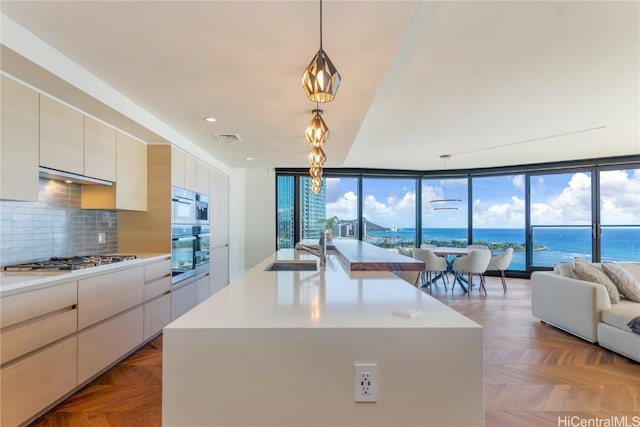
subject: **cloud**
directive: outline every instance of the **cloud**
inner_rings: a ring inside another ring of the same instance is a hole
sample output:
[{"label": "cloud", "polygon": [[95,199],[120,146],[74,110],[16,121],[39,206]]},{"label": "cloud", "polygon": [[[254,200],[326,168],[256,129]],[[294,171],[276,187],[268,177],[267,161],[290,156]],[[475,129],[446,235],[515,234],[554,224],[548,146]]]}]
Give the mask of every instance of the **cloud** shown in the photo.
[{"label": "cloud", "polygon": [[377,200],[374,195],[368,195],[364,198],[363,209],[363,215],[367,220],[382,226],[389,227],[415,227],[415,192],[411,191],[406,191],[401,198],[392,196],[388,197],[383,201]]},{"label": "cloud", "polygon": [[326,207],[326,213],[327,217],[337,216],[339,218],[345,220],[357,219],[357,196],[353,191],[349,191],[332,202],[327,202]]},{"label": "cloud", "polygon": [[524,191],[525,187],[525,175],[523,174],[521,175],[515,175],[512,179],[512,183],[515,188]]},{"label": "cloud", "polygon": [[477,199],[474,204],[473,215],[473,226],[480,228],[524,228],[525,223],[525,219],[524,215],[525,207],[524,199],[512,195],[508,203],[496,204],[492,204],[483,209],[481,201]]}]

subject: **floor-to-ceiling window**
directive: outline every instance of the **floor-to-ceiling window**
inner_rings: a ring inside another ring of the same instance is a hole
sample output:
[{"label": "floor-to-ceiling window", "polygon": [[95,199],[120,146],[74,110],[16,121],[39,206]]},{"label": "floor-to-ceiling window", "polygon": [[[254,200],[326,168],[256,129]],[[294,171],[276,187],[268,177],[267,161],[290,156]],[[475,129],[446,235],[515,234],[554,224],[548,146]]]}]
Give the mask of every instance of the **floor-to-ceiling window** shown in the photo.
[{"label": "floor-to-ceiling window", "polygon": [[362,240],[382,247],[393,248],[399,245],[411,247],[415,247],[416,241],[416,179],[376,177],[376,178],[362,178],[363,208],[363,221]]},{"label": "floor-to-ceiling window", "polygon": [[638,262],[640,257],[640,169],[616,169],[601,171],[599,177],[599,191],[600,225],[597,231],[597,236],[600,242],[600,258],[604,261],[631,261]]},{"label": "floor-to-ceiling window", "polygon": [[334,238],[349,239],[358,239],[358,206],[359,202],[358,191],[358,178],[348,177],[328,177],[325,179],[326,193],[326,217],[331,218],[336,217],[338,220],[336,224],[332,229],[332,234]]},{"label": "floor-to-ceiling window", "polygon": [[[513,273],[551,268],[560,261],[571,261],[576,257],[597,261],[640,261],[640,165],[636,156],[626,161],[580,161],[557,164],[522,167],[455,171],[447,185],[453,192],[443,197],[443,178],[431,172],[407,171],[391,171],[343,170],[325,171],[324,184],[320,194],[311,193],[306,170],[277,172],[278,248],[291,246],[300,239],[316,239],[324,226],[319,219],[337,217],[337,225],[331,230],[335,238],[360,239],[392,250],[399,245],[412,247],[423,242],[445,246],[466,246],[469,242],[487,244],[495,254],[510,246],[516,250],[509,270]],[[443,204],[432,202],[441,199],[460,200],[444,209]]]},{"label": "floor-to-ceiling window", "polygon": [[592,200],[592,186],[591,171],[577,171],[569,173],[540,174],[530,175],[530,212],[531,234],[531,250],[530,254],[532,267],[551,267],[560,261],[571,261],[578,257],[592,261],[592,223],[593,219]]},{"label": "floor-to-ceiling window", "polygon": [[277,226],[276,237],[276,245],[277,249],[288,248],[293,248],[295,241],[294,216],[296,208],[295,203],[295,176],[278,176],[276,191],[277,196],[276,207],[277,212],[276,215]]},{"label": "floor-to-ceiling window", "polygon": [[515,270],[522,271],[526,270],[526,258],[525,181],[525,174],[512,175],[472,177],[472,240],[474,244],[486,244],[494,254],[502,253],[509,247],[514,247],[514,255],[508,270]]},{"label": "floor-to-ceiling window", "polygon": [[452,247],[465,247],[468,243],[468,178],[426,178],[422,179],[421,190],[422,209],[421,216],[422,227],[421,234],[421,243]]}]

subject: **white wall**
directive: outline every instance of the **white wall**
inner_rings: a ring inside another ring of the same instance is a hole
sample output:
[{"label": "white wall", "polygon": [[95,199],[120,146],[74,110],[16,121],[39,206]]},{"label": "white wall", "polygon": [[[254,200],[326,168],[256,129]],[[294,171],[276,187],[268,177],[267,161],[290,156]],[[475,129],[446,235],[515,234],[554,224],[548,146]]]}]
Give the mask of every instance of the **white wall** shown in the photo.
[{"label": "white wall", "polygon": [[275,233],[276,221],[275,217],[276,185],[275,171],[271,169],[245,169],[245,268],[250,269],[275,251]]}]

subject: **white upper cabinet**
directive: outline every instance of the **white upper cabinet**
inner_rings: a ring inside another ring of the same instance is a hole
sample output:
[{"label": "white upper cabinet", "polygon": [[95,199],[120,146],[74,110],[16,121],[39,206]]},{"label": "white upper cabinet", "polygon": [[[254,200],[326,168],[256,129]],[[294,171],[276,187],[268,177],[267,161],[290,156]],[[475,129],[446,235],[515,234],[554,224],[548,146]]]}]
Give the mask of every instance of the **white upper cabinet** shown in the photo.
[{"label": "white upper cabinet", "polygon": [[1,120],[0,145],[0,198],[9,200],[38,201],[39,130],[39,93],[5,76],[1,76],[1,97],[0,116]]},{"label": "white upper cabinet", "polygon": [[147,145],[127,135],[116,131],[116,184],[111,187],[99,185],[82,185],[82,192],[81,207],[85,209],[115,209],[141,211],[147,211]]},{"label": "white upper cabinet", "polygon": [[172,145],[171,150],[171,180],[172,186],[183,188],[185,188],[185,153]]},{"label": "white upper cabinet", "polygon": [[208,165],[198,160],[195,160],[195,191],[198,193],[209,195],[210,191],[210,169]]},{"label": "white upper cabinet", "polygon": [[91,177],[98,178],[110,181],[116,181],[116,130],[113,128],[99,121],[88,116],[84,116],[84,175]]},{"label": "white upper cabinet", "polygon": [[84,174],[84,114],[69,107],[44,95],[40,95],[40,165],[49,168],[79,174]]}]

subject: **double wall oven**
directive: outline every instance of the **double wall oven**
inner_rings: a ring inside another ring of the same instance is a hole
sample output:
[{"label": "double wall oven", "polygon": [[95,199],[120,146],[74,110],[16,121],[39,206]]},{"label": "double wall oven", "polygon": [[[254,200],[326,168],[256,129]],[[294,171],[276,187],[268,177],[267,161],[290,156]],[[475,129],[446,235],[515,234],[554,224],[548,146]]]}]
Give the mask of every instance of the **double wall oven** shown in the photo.
[{"label": "double wall oven", "polygon": [[207,196],[173,186],[172,191],[172,285],[183,280],[201,273],[207,272],[209,268],[209,252],[210,240],[209,217],[209,200]]}]

